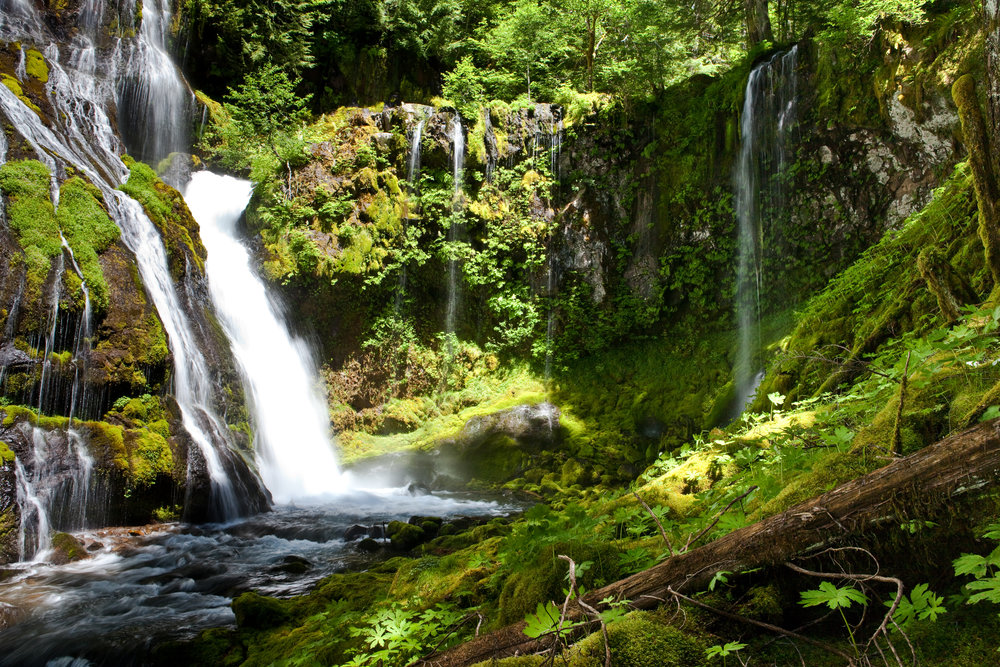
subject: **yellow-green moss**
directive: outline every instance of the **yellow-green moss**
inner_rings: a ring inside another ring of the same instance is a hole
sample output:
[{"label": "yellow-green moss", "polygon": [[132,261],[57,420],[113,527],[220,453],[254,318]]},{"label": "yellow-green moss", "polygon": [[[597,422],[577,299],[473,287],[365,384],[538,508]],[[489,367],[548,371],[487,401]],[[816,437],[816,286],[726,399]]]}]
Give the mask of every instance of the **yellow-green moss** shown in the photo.
[{"label": "yellow-green moss", "polygon": [[180,193],[160,180],[152,168],[145,164],[126,157],[125,161],[130,170],[129,179],[119,188],[142,205],[159,231],[166,247],[172,276],[177,279],[184,275],[188,260],[192,261],[199,271],[204,271],[204,263],[207,253],[198,235],[199,229]]},{"label": "yellow-green moss", "polygon": [[40,107],[29,99],[25,94],[23,88],[16,78],[6,73],[0,73],[0,82],[10,90],[27,106],[40,115],[42,114]]},{"label": "yellow-green moss", "polygon": [[79,177],[72,177],[61,185],[57,219],[84,277],[89,290],[92,304],[97,312],[102,313],[108,308],[109,292],[97,255],[120,237],[120,230],[110,218],[102,204],[103,198],[99,190]]},{"label": "yellow-green moss", "polygon": [[16,457],[15,453],[11,450],[6,442],[0,441],[0,464],[7,464],[13,462]]},{"label": "yellow-green moss", "polygon": [[28,75],[33,77],[43,84],[48,82],[49,76],[49,69],[44,57],[37,49],[32,48],[27,50],[25,68]]},{"label": "yellow-green moss", "polygon": [[62,251],[59,228],[50,192],[50,175],[46,166],[36,160],[22,160],[0,165],[0,191],[7,196],[9,203],[7,214],[9,224],[24,251],[28,275],[28,298],[39,298],[39,291],[51,267],[51,258],[58,256]]}]

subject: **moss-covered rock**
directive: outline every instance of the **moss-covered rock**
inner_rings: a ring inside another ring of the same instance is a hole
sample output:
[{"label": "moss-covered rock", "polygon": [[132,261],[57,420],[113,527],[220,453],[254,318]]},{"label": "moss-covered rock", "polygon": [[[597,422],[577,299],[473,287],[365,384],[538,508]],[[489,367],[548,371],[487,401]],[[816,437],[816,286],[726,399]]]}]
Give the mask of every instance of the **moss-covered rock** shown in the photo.
[{"label": "moss-covered rock", "polygon": [[232,607],[238,627],[248,629],[273,628],[287,623],[291,617],[288,607],[288,603],[274,598],[262,596],[252,591],[240,595],[232,601]]},{"label": "moss-covered rock", "polygon": [[129,179],[119,188],[124,192],[141,203],[160,233],[166,247],[171,273],[176,281],[186,275],[189,264],[200,273],[204,273],[204,263],[207,253],[198,234],[199,226],[192,216],[181,194],[173,188],[163,182],[148,165],[126,158],[130,171]]},{"label": "moss-covered rock", "polygon": [[120,231],[108,215],[103,205],[103,197],[99,190],[79,177],[72,177],[61,185],[57,221],[62,232],[73,252],[73,257],[79,266],[90,293],[91,301],[98,317],[108,310],[110,297],[108,288],[98,256],[120,237]]},{"label": "moss-covered rock", "polygon": [[388,524],[385,535],[389,538],[394,549],[398,551],[408,551],[414,548],[431,537],[421,526],[399,521],[393,521]]},{"label": "moss-covered rock", "polygon": [[83,543],[73,535],[63,532],[57,532],[52,535],[51,542],[52,554],[49,559],[55,564],[60,565],[90,558],[91,554],[86,549]]}]

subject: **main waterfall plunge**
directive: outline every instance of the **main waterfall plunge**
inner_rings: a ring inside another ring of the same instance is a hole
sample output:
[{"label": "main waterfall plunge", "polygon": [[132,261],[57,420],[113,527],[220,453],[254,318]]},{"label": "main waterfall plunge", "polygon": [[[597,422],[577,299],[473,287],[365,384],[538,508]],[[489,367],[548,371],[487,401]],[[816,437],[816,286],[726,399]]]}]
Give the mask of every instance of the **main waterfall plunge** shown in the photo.
[{"label": "main waterfall plunge", "polygon": [[[142,29],[137,35],[96,38],[105,12],[136,19],[138,7],[87,2],[79,22],[83,29],[67,42],[52,35],[33,4],[24,0],[0,0],[0,38],[42,48],[50,72],[43,91],[49,114],[34,111],[5,85],[0,91],[0,165],[14,154],[40,162],[51,176],[51,207],[58,212],[61,189],[73,174],[93,184],[105,211],[121,232],[120,257],[149,310],[156,310],[169,351],[169,379],[139,388],[166,393],[174,416],[170,429],[187,454],[187,494],[155,501],[170,504],[185,501],[188,518],[204,523],[174,523],[135,529],[107,528],[125,520],[109,513],[111,475],[100,469],[85,421],[105,419],[107,399],[86,394],[86,368],[96,330],[88,287],[68,241],[53,257],[51,285],[42,295],[45,318],[32,342],[44,364],[40,381],[23,402],[53,418],[15,424],[21,447],[15,460],[20,544],[0,579],[0,664],[140,664],[155,644],[234,622],[229,599],[247,589],[278,596],[304,592],[356,554],[344,533],[384,538],[383,524],[415,515],[446,517],[507,514],[513,507],[452,494],[414,495],[404,488],[353,489],[339,469],[329,433],[329,419],[308,345],[288,332],[281,311],[253,271],[250,255],[240,242],[238,222],[250,196],[251,183],[206,172],[195,173],[185,191],[207,252],[205,271],[212,303],[206,302],[201,273],[170,258],[160,231],[141,204],[119,188],[135,170],[121,157],[127,150],[116,130],[124,131],[127,148],[156,164],[166,152],[186,148],[185,130],[192,97],[165,50],[163,34],[171,19],[163,1],[149,0],[141,7]],[[252,456],[233,427],[242,417],[227,413],[227,373],[227,346],[240,373],[252,424]],[[52,531],[72,531],[89,559],[64,565],[51,563]],[[75,322],[61,309],[60,276],[76,273],[86,305]],[[50,353],[66,354],[76,371],[60,386],[51,369]],[[264,485],[277,503],[269,513]],[[68,347],[56,331],[76,336]],[[8,313],[8,325],[17,317],[17,301]],[[211,324],[215,315],[226,340]]]},{"label": "main waterfall plunge", "polygon": [[238,222],[250,198],[252,186],[249,182],[205,171],[194,174],[185,192],[186,200],[201,229],[201,236],[208,253],[206,269],[213,300],[242,373],[255,424],[255,450],[263,480],[277,502],[341,491],[342,481],[329,434],[329,420],[324,400],[315,387],[317,373],[310,351],[304,342],[291,336],[277,306],[252,268],[249,254],[238,238]]}]

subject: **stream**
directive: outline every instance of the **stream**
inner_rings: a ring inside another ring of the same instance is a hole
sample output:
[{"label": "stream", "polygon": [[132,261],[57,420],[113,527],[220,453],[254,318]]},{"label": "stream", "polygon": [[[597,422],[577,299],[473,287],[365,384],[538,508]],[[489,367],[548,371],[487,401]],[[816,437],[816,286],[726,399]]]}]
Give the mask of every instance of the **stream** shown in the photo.
[{"label": "stream", "polygon": [[165,641],[188,638],[209,627],[235,626],[230,599],[249,589],[272,597],[304,594],[324,576],[377,556],[363,556],[343,536],[352,525],[372,526],[417,515],[448,517],[493,517],[518,509],[507,502],[477,499],[459,494],[412,495],[405,489],[371,489],[279,506],[274,511],[222,524],[169,524],[137,529],[109,528],[75,533],[91,553],[91,558],[63,565],[38,562],[19,563],[0,570],[0,629],[0,665],[38,665],[143,664],[154,646]]}]

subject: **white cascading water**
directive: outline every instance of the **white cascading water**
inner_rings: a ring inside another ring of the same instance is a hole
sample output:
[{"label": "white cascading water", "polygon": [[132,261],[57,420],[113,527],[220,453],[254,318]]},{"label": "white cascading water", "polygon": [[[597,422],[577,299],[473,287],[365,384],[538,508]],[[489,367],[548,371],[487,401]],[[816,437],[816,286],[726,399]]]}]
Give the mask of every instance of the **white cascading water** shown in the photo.
[{"label": "white cascading water", "polygon": [[208,252],[206,267],[212,297],[242,373],[256,424],[255,447],[263,480],[277,503],[330,494],[342,490],[342,479],[329,433],[329,418],[325,402],[316,387],[317,371],[307,343],[290,335],[281,313],[252,267],[250,255],[239,239],[238,222],[251,197],[252,183],[203,171],[193,174],[184,196],[200,227],[202,240]]},{"label": "white cascading water", "polygon": [[[456,255],[456,250],[455,246],[458,240],[460,224],[455,216],[451,222],[448,233],[449,251],[447,297],[445,330],[449,337],[448,341],[450,358],[453,352],[451,348],[453,344],[452,336],[456,331],[457,308],[458,298],[458,281],[459,261]],[[465,146],[465,138],[460,116],[456,112],[452,124],[453,165],[454,200],[453,207],[456,212],[461,210],[462,183],[464,170]]]},{"label": "white cascading water", "polygon": [[[161,236],[140,205],[115,188],[130,172],[119,156],[123,148],[104,109],[114,98],[114,64],[105,72],[72,69],[68,74],[59,61],[59,49],[52,43],[45,51],[50,71],[47,95],[55,110],[56,133],[6,87],[0,85],[0,111],[55,174],[55,159],[76,169],[101,190],[107,210],[122,232],[122,240],[135,255],[141,278],[164,325],[174,362],[174,391],[185,426],[200,453],[211,483],[208,517],[227,520],[246,513],[255,503],[237,495],[221,457],[235,458],[228,427],[211,405],[215,389],[207,365],[171,277]],[[168,58],[156,44],[145,44],[146,29],[128,53],[131,71],[156,71],[158,76],[145,79],[149,104],[176,94],[176,88],[183,85],[175,69],[169,73],[161,69],[162,58]],[[12,1],[18,8],[17,21],[9,20],[3,24],[4,31],[36,29],[39,23],[30,3]],[[79,34],[71,47],[70,63],[93,63],[93,44]],[[143,9],[143,19],[156,27],[166,24],[168,17],[152,2]],[[168,136],[174,126],[167,122],[168,129],[153,128],[153,134]],[[129,100],[119,99],[119,111],[125,104]],[[39,33],[27,32],[37,42]]]},{"label": "white cascading water", "polygon": [[763,377],[763,370],[759,360],[761,297],[763,274],[762,260],[764,228],[768,216],[772,216],[783,207],[783,192],[779,177],[785,166],[788,142],[796,114],[796,84],[797,46],[789,51],[778,55],[754,68],[748,79],[741,121],[741,142],[739,158],[734,171],[734,206],[738,222],[737,318],[738,324],[738,345],[734,381],[736,397],[730,416],[735,419],[753,397]]},{"label": "white cascading water", "polygon": [[141,25],[139,39],[118,42],[123,63],[117,77],[117,95],[119,102],[119,126],[133,156],[154,164],[172,152],[188,150],[187,122],[193,105],[193,97],[179,75],[177,68],[167,51],[167,38],[170,21],[170,3],[166,0],[144,0],[141,5]]}]

